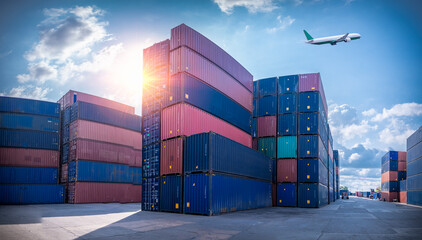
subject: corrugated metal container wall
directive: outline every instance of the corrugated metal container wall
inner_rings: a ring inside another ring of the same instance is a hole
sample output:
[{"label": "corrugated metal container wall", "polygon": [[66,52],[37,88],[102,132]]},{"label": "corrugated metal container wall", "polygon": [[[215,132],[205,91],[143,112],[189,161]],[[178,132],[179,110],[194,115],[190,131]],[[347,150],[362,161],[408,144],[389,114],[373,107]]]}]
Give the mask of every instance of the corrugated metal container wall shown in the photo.
[{"label": "corrugated metal container wall", "polygon": [[[239,82],[232,77],[223,70],[196,52],[186,47],[181,47],[170,52],[170,74],[173,75],[181,72],[185,72],[203,81],[216,89],[228,97],[232,98],[233,100],[241,105],[250,112],[252,112],[252,100],[253,96],[250,90],[246,88]],[[250,83],[252,86],[252,79]]]},{"label": "corrugated metal container wall", "polygon": [[85,182],[78,182],[74,183],[69,183],[68,190],[69,194],[68,199],[69,203],[110,203],[115,202],[122,203],[141,202],[142,194],[142,185],[136,185],[120,183],[107,183]]},{"label": "corrugated metal container wall", "polygon": [[[422,158],[420,158],[418,159],[408,163],[408,167],[407,174],[409,177],[412,176],[422,173]],[[400,161],[399,163],[399,171],[400,169]]]},{"label": "corrugated metal container wall", "polygon": [[55,118],[47,116],[35,115],[22,114],[14,113],[0,113],[0,128],[12,129],[29,130],[42,131],[53,132],[58,133],[59,129],[59,118]]},{"label": "corrugated metal container wall", "polygon": [[78,120],[78,119],[91,121],[110,125],[131,130],[141,132],[141,117],[137,115],[125,113],[114,109],[101,106],[89,103],[78,101],[71,106],[71,122]]},{"label": "corrugated metal container wall", "polygon": [[272,137],[268,137],[266,138],[259,138],[258,141],[258,151],[262,153],[266,156],[271,158],[275,158],[276,156],[276,145],[275,147],[276,138]]},{"label": "corrugated metal container wall", "polygon": [[274,169],[272,160],[255,151],[236,142],[217,134],[211,132],[193,135],[186,138],[184,150],[184,167],[185,173],[200,172],[206,172],[210,171],[217,172],[221,172],[249,177],[264,180],[271,181]]},{"label": "corrugated metal container wall", "polygon": [[241,65],[232,57],[222,49],[214,43],[196,31],[189,27],[184,24],[181,24],[171,30],[170,50],[173,50],[181,46],[186,46],[194,50],[214,63],[223,69],[240,82],[251,92],[253,91],[252,80],[253,82],[253,76]]},{"label": "corrugated metal container wall", "polygon": [[179,136],[188,136],[199,133],[204,132],[212,131],[222,135],[251,148],[252,140],[251,135],[222,120],[195,107],[183,103],[170,106],[162,111],[161,132],[161,139],[163,140]]},{"label": "corrugated metal container wall", "polygon": [[321,137],[317,135],[302,135],[300,136],[299,137],[299,148],[298,150],[300,159],[301,158],[320,158],[326,167],[327,165],[328,167],[328,154],[326,149],[322,142]]},{"label": "corrugated metal container wall", "polygon": [[328,186],[328,170],[323,164],[321,160],[317,159],[299,159],[298,162],[298,182],[305,183],[320,183],[326,185],[324,186]]},{"label": "corrugated metal container wall", "polygon": [[18,98],[0,96],[0,112],[5,112],[22,113],[29,114],[42,115],[54,117],[59,118],[60,116],[60,104],[50,102],[37,100]]},{"label": "corrugated metal container wall", "polygon": [[405,191],[401,191],[399,195],[400,202],[403,203],[407,203],[407,192]]},{"label": "corrugated metal container wall", "polygon": [[96,182],[119,183],[131,183],[132,181],[130,174],[130,170],[128,165],[110,163],[106,163],[89,161],[82,161],[81,160],[77,161],[69,162],[68,169],[68,182]]},{"label": "corrugated metal container wall", "polygon": [[418,205],[422,205],[422,190],[415,190],[413,191],[407,191],[407,203],[410,204]]},{"label": "corrugated metal container wall", "polygon": [[142,133],[138,132],[104,124],[88,121],[82,120],[78,120],[71,123],[70,126],[70,140],[74,140],[77,138],[88,139],[105,142],[128,146],[130,146],[136,149],[142,149]]},{"label": "corrugated metal container wall", "polygon": [[256,80],[254,81],[253,82],[253,93],[252,91],[253,95],[253,98],[258,98],[259,94],[258,93],[258,81]]},{"label": "corrugated metal container wall", "polygon": [[129,169],[130,173],[131,183],[137,185],[142,185],[142,168],[136,167],[130,167]]},{"label": "corrugated metal container wall", "polygon": [[302,113],[307,112],[324,112],[325,116],[326,116],[321,97],[319,92],[303,92],[299,94],[298,108],[298,112]]},{"label": "corrugated metal container wall", "polygon": [[385,182],[381,183],[381,190],[384,192],[396,192],[400,189],[398,189],[399,185],[398,187],[398,182],[396,181],[388,181],[390,182]]},{"label": "corrugated metal container wall", "polygon": [[383,172],[381,176],[381,180],[382,184],[384,182],[394,181],[398,181],[398,172],[396,171],[388,171],[384,173]]},{"label": "corrugated metal container wall", "polygon": [[184,138],[176,138],[162,141],[161,146],[161,154],[160,171],[160,175],[177,174],[183,174],[183,146]]},{"label": "corrugated metal container wall", "polygon": [[258,108],[257,102],[258,100],[257,99],[253,99],[253,117],[256,117],[258,115],[257,106]]},{"label": "corrugated metal container wall", "polygon": [[136,150],[130,147],[107,143],[83,139],[78,139],[70,143],[70,161],[79,160],[87,160],[103,162],[122,164],[138,167],[142,167],[142,150]]},{"label": "corrugated metal container wall", "polygon": [[143,180],[142,187],[143,185],[142,194],[142,210],[153,211],[158,211],[160,206],[160,178],[156,177],[157,178],[143,178]]},{"label": "corrugated metal container wall", "polygon": [[58,133],[46,132],[31,131],[21,130],[16,130],[0,129],[0,147],[9,147],[28,148],[37,149],[58,150],[59,148],[59,137]]},{"label": "corrugated metal container wall", "polygon": [[419,175],[408,176],[410,177],[406,179],[407,183],[407,187],[408,191],[411,190],[421,190],[422,182],[422,174],[417,174]]},{"label": "corrugated metal container wall", "polygon": [[63,110],[70,106],[77,101],[80,101],[98,105],[114,109],[123,112],[131,114],[135,114],[135,108],[131,106],[114,101],[100,97],[92,95],[85,93],[70,90],[57,102],[61,104],[61,109]]},{"label": "corrugated metal container wall", "polygon": [[184,192],[184,212],[189,213],[207,215],[214,215],[228,212],[265,207],[270,207],[272,204],[272,186],[271,182],[266,182],[238,177],[229,175],[219,174],[211,174],[199,173],[199,174],[185,175]]},{"label": "corrugated metal container wall", "polygon": [[252,120],[252,127],[251,125],[252,129],[252,137],[255,138],[257,137],[257,120],[258,119],[254,118]]},{"label": "corrugated metal container wall", "polygon": [[277,95],[277,79],[276,77],[272,77],[272,78],[261,79],[259,80],[258,93],[260,98],[270,95]]},{"label": "corrugated metal container wall", "polygon": [[296,158],[297,156],[297,137],[295,136],[285,136],[281,137],[278,137],[277,140],[277,158]]},{"label": "corrugated metal container wall", "polygon": [[10,185],[0,184],[0,204],[47,204],[64,203],[64,185],[41,185],[37,184],[27,185]]},{"label": "corrugated metal container wall", "polygon": [[161,199],[160,204],[160,211],[176,212],[181,213],[183,205],[182,198],[183,193],[182,188],[183,184],[183,180],[182,176],[176,175],[170,175],[168,176],[163,176],[161,179],[160,195]]},{"label": "corrugated metal container wall", "polygon": [[143,140],[143,145],[147,145],[155,143],[160,142],[161,138],[160,137],[160,129],[161,125],[160,121],[161,117],[161,113],[160,112],[156,112],[146,116],[143,116],[142,121],[142,130]]},{"label": "corrugated metal container wall", "polygon": [[277,117],[275,116],[267,116],[265,117],[259,117],[257,118],[258,130],[257,132],[258,136],[259,137],[276,136],[277,130]]},{"label": "corrugated metal container wall", "polygon": [[[252,107],[249,111],[228,97],[199,80],[184,73],[180,73],[170,77],[169,84],[169,88],[163,109],[167,106],[183,102],[193,105],[207,112],[232,124],[250,134],[251,128],[251,117]],[[250,98],[248,103],[251,107],[252,98]]]},{"label": "corrugated metal container wall", "polygon": [[321,184],[313,183],[299,183],[298,192],[298,206],[301,207],[320,207],[325,205],[328,204],[328,188],[325,186]]},{"label": "corrugated metal container wall", "polygon": [[419,129],[415,131],[412,135],[407,138],[407,151],[413,147],[417,144],[421,142],[422,142],[422,125]]},{"label": "corrugated metal container wall", "polygon": [[281,114],[283,115],[278,115],[278,126],[277,135],[281,136],[285,136],[296,135],[297,133],[297,115],[295,114]]},{"label": "corrugated metal container wall", "polygon": [[16,166],[39,167],[58,167],[59,163],[59,151],[36,149],[9,148],[0,148],[0,165],[7,166]]},{"label": "corrugated metal container wall", "polygon": [[398,192],[382,192],[381,195],[381,199],[379,200],[384,201],[393,202],[395,200],[399,200],[399,196]]},{"label": "corrugated metal container wall", "polygon": [[407,157],[407,152],[403,152],[399,151],[398,154],[398,160],[401,161],[406,161]]},{"label": "corrugated metal container wall", "polygon": [[399,182],[399,189],[402,193],[402,191],[407,191],[407,187],[406,180],[403,180]]},{"label": "corrugated metal container wall", "polygon": [[320,75],[319,73],[311,73],[309,74],[300,74],[299,77],[299,92],[317,91],[320,92],[324,109],[326,116],[328,113],[328,109],[326,101],[325,94],[323,86]]},{"label": "corrugated metal container wall", "polygon": [[278,160],[277,161],[277,183],[288,182],[297,182],[297,173],[298,175],[297,168],[297,159],[280,159]]},{"label": "corrugated metal container wall", "polygon": [[258,139],[254,138],[256,139],[253,139],[252,148],[253,149],[257,151],[258,151]]},{"label": "corrugated metal container wall", "polygon": [[67,163],[69,161],[70,153],[70,148],[69,143],[65,143],[67,144],[63,144],[61,148],[61,163]]},{"label": "corrugated metal container wall", "polygon": [[62,164],[61,166],[60,183],[67,183],[68,181],[68,163],[64,163],[66,164]]},{"label": "corrugated metal container wall", "polygon": [[406,180],[406,174],[407,176],[406,171],[399,171],[398,174],[398,181],[405,180]]},{"label": "corrugated metal container wall", "polygon": [[277,115],[277,96],[266,96],[264,97],[259,99],[258,102],[258,116],[264,116]]},{"label": "corrugated metal container wall", "polygon": [[142,158],[143,162],[142,166],[143,170],[143,177],[156,177],[160,176],[160,143],[159,143],[154,144],[145,146],[142,152]]},{"label": "corrugated metal container wall", "polygon": [[298,86],[299,76],[297,75],[292,75],[288,76],[280,76],[278,79],[278,94],[295,93],[299,92],[298,91]]},{"label": "corrugated metal container wall", "polygon": [[277,184],[277,206],[290,207],[297,207],[297,187],[295,183],[279,183],[281,184]]},{"label": "corrugated metal container wall", "polygon": [[418,159],[418,160],[422,158],[422,142],[421,142],[417,144],[410,149],[408,150],[407,155],[407,163],[413,162],[414,161]]},{"label": "corrugated metal container wall", "polygon": [[278,96],[278,114],[295,113],[297,112],[297,95],[295,94],[284,94]]},{"label": "corrugated metal container wall", "polygon": [[58,168],[30,167],[16,167],[0,166],[0,183],[3,184],[58,184]]},{"label": "corrugated metal container wall", "polygon": [[398,161],[389,161],[387,162],[383,165],[382,166],[381,171],[382,169],[382,173],[384,173],[388,171],[398,171]]}]

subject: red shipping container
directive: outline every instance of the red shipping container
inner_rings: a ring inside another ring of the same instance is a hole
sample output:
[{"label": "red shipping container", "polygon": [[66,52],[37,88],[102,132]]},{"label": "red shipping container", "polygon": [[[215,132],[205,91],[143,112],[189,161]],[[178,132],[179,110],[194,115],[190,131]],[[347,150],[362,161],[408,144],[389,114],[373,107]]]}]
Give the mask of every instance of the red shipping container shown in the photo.
[{"label": "red shipping container", "polygon": [[117,183],[109,183],[87,182],[78,182],[74,183],[68,183],[68,202],[77,204],[78,203],[122,203],[141,202],[142,198],[142,185],[137,185]]},{"label": "red shipping container", "polygon": [[273,207],[277,206],[277,184],[274,184],[273,182],[272,187],[272,205]]},{"label": "red shipping container", "polygon": [[383,183],[391,181],[398,181],[398,171],[388,171],[384,173],[383,173],[381,177],[381,183]]},{"label": "red shipping container", "polygon": [[398,192],[383,192],[381,193],[381,197],[380,201],[394,202],[392,201],[396,200],[399,200],[399,197]]},{"label": "red shipping container", "polygon": [[51,167],[58,168],[59,164],[59,151],[38,149],[14,148],[0,148],[0,165],[6,166],[35,167]]},{"label": "red shipping container", "polygon": [[405,152],[399,151],[398,154],[398,159],[399,163],[401,161],[407,161],[407,152]]},{"label": "red shipping container", "polygon": [[407,203],[407,191],[404,191],[400,192],[400,202],[403,203]]},{"label": "red shipping container", "polygon": [[297,182],[297,159],[281,159],[277,160],[277,183],[288,182]]},{"label": "red shipping container", "polygon": [[183,46],[170,52],[170,74],[176,74],[180,72],[186,72],[198,78],[221,92],[241,105],[251,113],[253,109],[252,102],[252,93],[244,86],[223,70],[196,52],[186,47]]},{"label": "red shipping container", "polygon": [[186,46],[192,49],[211,61],[224,70],[244,85],[251,93],[253,90],[252,82],[254,77],[241,65],[231,56],[226,52],[214,43],[207,38],[196,31],[189,27],[184,24],[181,24],[171,30],[170,50],[173,50],[181,46]]},{"label": "red shipping container", "polygon": [[315,91],[319,91],[321,96],[324,107],[324,109],[327,116],[328,113],[328,109],[326,101],[325,94],[322,82],[320,75],[320,73],[310,73],[308,74],[300,74],[299,77],[299,92]]},{"label": "red shipping container", "polygon": [[67,183],[68,181],[68,163],[64,163],[66,164],[62,164],[61,167],[60,182],[61,183]]},{"label": "red shipping container", "polygon": [[357,196],[359,197],[363,197],[363,193],[361,192],[357,192]]},{"label": "red shipping container", "polygon": [[61,104],[61,110],[65,109],[73,104],[74,102],[79,101],[86,102],[106,107],[121,111],[126,113],[135,114],[135,108],[131,106],[114,101],[100,97],[89,94],[84,93],[71,90],[70,90],[57,102]]},{"label": "red shipping container", "polygon": [[398,164],[398,171],[407,171],[407,162],[405,161],[399,161]]},{"label": "red shipping container", "polygon": [[70,142],[69,152],[70,160],[73,161],[81,159],[82,160],[87,160],[121,164],[125,164],[131,166],[138,167],[142,167],[142,151],[134,149],[131,147],[96,141],[83,139],[78,139]]},{"label": "red shipping container", "polygon": [[142,148],[142,134],[139,132],[133,131],[126,129],[100,123],[82,120],[78,120],[71,123],[69,128],[70,130],[70,140],[83,139],[87,139],[105,142],[128,146],[141,150]]},{"label": "red shipping container", "polygon": [[160,175],[177,174],[183,174],[183,146],[184,138],[175,138],[161,142],[161,150],[160,171]]},{"label": "red shipping container", "polygon": [[252,144],[252,149],[257,150],[258,150],[258,139],[256,138],[254,138]]},{"label": "red shipping container", "polygon": [[257,136],[260,137],[276,136],[277,132],[277,117],[275,116],[266,116],[264,117],[258,117],[257,120],[258,129],[257,130]]},{"label": "red shipping container", "polygon": [[248,147],[251,147],[252,141],[251,135],[228,123],[221,119],[216,117],[188,104],[180,103],[164,109],[161,114],[161,140],[172,138],[179,136],[189,136],[195,134],[212,131],[216,133],[224,136],[242,144]]}]

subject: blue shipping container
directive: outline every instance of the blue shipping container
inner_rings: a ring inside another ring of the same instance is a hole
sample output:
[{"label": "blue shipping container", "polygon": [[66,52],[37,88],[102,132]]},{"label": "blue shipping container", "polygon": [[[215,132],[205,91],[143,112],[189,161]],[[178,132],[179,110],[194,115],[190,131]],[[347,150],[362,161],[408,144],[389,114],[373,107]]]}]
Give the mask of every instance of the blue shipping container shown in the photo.
[{"label": "blue shipping container", "polygon": [[254,118],[252,120],[252,137],[255,138],[257,137],[257,120],[258,119]]},{"label": "blue shipping container", "polygon": [[298,110],[300,113],[307,112],[320,112],[325,115],[325,113],[321,97],[319,92],[303,92],[299,94],[299,99]]},{"label": "blue shipping container", "polygon": [[422,190],[422,174],[418,174],[416,175],[410,176],[406,179],[407,183],[407,190]]},{"label": "blue shipping container", "polygon": [[59,118],[55,118],[46,116],[38,115],[21,114],[15,113],[0,113],[0,128],[27,130],[43,131],[54,132],[58,133],[59,129]]},{"label": "blue shipping container", "polygon": [[297,207],[297,187],[295,183],[280,183],[278,184],[277,185],[277,206],[288,207]]},{"label": "blue shipping container", "polygon": [[400,192],[404,191],[408,191],[407,190],[406,180],[403,180],[399,182],[399,190]]},{"label": "blue shipping container", "polygon": [[335,163],[336,166],[339,166],[339,155],[338,150],[333,150],[333,158],[335,159],[333,159]]},{"label": "blue shipping container", "polygon": [[284,136],[297,135],[297,115],[295,114],[281,114],[283,115],[278,115],[278,119],[277,134],[279,136]]},{"label": "blue shipping container", "polygon": [[191,76],[186,73],[180,73],[170,77],[168,95],[166,99],[164,107],[183,102],[188,103],[205,111],[237,127],[250,134],[251,130],[251,121],[252,117],[251,113],[241,105],[222,93],[206,84],[200,80]]},{"label": "blue shipping container", "polygon": [[0,183],[3,184],[58,184],[58,168],[36,167],[16,167],[0,166]]},{"label": "blue shipping container", "polygon": [[328,169],[323,165],[322,161],[317,158],[312,158],[314,159],[299,159],[298,164],[298,182],[305,183],[320,183],[326,185],[324,186],[328,186]]},{"label": "blue shipping container", "polygon": [[183,205],[182,199],[182,195],[183,177],[178,175],[170,175],[166,176],[162,176],[161,181],[160,192],[161,190],[160,197],[160,211],[176,212],[181,213]]},{"label": "blue shipping container", "polygon": [[159,177],[155,177],[157,178],[143,178],[142,189],[142,210],[147,211],[159,211],[160,203],[159,204],[160,198],[160,181]]},{"label": "blue shipping container", "polygon": [[66,125],[70,124],[71,120],[71,107],[67,107],[63,112],[62,110],[63,115],[62,120],[64,125]]},{"label": "blue shipping container", "polygon": [[297,113],[297,95],[295,94],[284,94],[278,96],[278,114],[295,113]]},{"label": "blue shipping container", "polygon": [[320,207],[324,206],[328,204],[328,188],[325,186],[321,184],[315,183],[299,183],[298,192],[298,206],[300,207],[307,208],[312,207],[310,208]]},{"label": "blue shipping container", "polygon": [[277,115],[277,96],[265,96],[267,97],[260,98],[258,101],[258,115],[259,117],[264,116],[268,116]]},{"label": "blue shipping container", "polygon": [[292,93],[296,93],[298,92],[298,88],[299,76],[297,75],[290,75],[288,76],[280,76],[278,79],[278,92],[279,94]]},{"label": "blue shipping container", "polygon": [[69,162],[69,144],[67,143],[63,145],[61,151],[61,163],[65,163]]},{"label": "blue shipping container", "polygon": [[398,171],[398,161],[392,160],[394,161],[388,161],[383,165],[382,166],[382,173],[384,173],[388,171]]},{"label": "blue shipping container", "polygon": [[140,116],[123,112],[117,110],[94,104],[83,102],[78,101],[71,106],[71,122],[75,121],[78,119],[86,120],[114,126],[131,130],[141,132],[141,118]]},{"label": "blue shipping container", "polygon": [[407,175],[408,177],[416,175],[422,173],[422,158],[415,160],[411,162],[407,163]]},{"label": "blue shipping container", "polygon": [[407,154],[407,163],[409,163],[422,158],[422,142],[420,142],[414,146],[410,149],[408,149]]},{"label": "blue shipping container", "polygon": [[60,116],[60,104],[56,103],[37,100],[26,99],[20,98],[6,97],[0,96],[0,112],[5,112],[22,113],[49,116],[59,118]]},{"label": "blue shipping container", "polygon": [[142,168],[134,167],[130,167],[130,175],[131,183],[135,185],[141,185],[142,183]]},{"label": "blue shipping container", "polygon": [[62,142],[60,143],[64,144],[69,142],[69,136],[70,132],[69,125],[65,125],[62,130],[62,133],[61,138]]},{"label": "blue shipping container", "polygon": [[258,100],[257,99],[253,99],[253,117],[257,117],[258,114],[257,107],[258,106],[257,103]]},{"label": "blue shipping container", "polygon": [[327,165],[328,167],[328,153],[325,147],[322,142],[321,137],[318,135],[302,135],[300,136],[299,137],[299,151],[298,149],[299,154],[299,158],[320,158],[326,167]]},{"label": "blue shipping container", "polygon": [[75,161],[69,162],[68,167],[68,182],[97,182],[120,183],[131,183],[132,181],[130,174],[129,166],[127,165],[101,162],[87,161],[77,160],[79,161]]},{"label": "blue shipping container", "polygon": [[184,173],[201,172],[220,172],[244,176],[270,181],[272,180],[273,171],[271,159],[256,151],[221,135],[211,132],[192,135],[186,138],[184,146]]},{"label": "blue shipping container", "polygon": [[258,81],[253,81],[253,98],[258,98]]},{"label": "blue shipping container", "polygon": [[406,180],[406,171],[398,171],[398,181]]},{"label": "blue shipping container", "polygon": [[422,126],[417,130],[412,134],[412,135],[407,138],[407,151],[408,151],[416,145],[421,142],[422,142]]},{"label": "blue shipping container", "polygon": [[184,212],[189,213],[207,215],[214,215],[229,212],[266,207],[270,207],[272,204],[272,186],[271,182],[267,182],[237,177],[232,175],[199,173],[199,174],[186,175],[184,181]]},{"label": "blue shipping container", "polygon": [[64,203],[64,185],[19,185],[16,184],[12,185],[8,185],[0,184],[0,204],[47,204]]},{"label": "blue shipping container", "polygon": [[160,137],[160,133],[161,117],[160,112],[156,112],[142,117],[142,137],[143,143],[142,141],[143,146],[145,146],[156,143],[159,143],[161,139]]},{"label": "blue shipping container", "polygon": [[143,162],[142,166],[143,170],[142,174],[144,178],[146,177],[150,178],[151,177],[156,177],[160,176],[160,143],[156,143],[151,145],[145,146],[143,146],[142,156]]},{"label": "blue shipping container", "polygon": [[391,181],[387,182],[381,183],[381,190],[384,192],[397,192],[399,191],[398,187],[398,182],[396,181]]},{"label": "blue shipping container", "polygon": [[410,204],[422,206],[422,190],[414,190],[410,191],[407,191],[407,203]]},{"label": "blue shipping container", "polygon": [[260,98],[270,95],[276,95],[277,93],[277,78],[275,77],[270,78],[262,79],[258,80],[258,94]]},{"label": "blue shipping container", "polygon": [[0,129],[0,147],[8,147],[29,148],[42,149],[55,150],[59,150],[59,133],[45,132],[36,131],[18,130]]}]

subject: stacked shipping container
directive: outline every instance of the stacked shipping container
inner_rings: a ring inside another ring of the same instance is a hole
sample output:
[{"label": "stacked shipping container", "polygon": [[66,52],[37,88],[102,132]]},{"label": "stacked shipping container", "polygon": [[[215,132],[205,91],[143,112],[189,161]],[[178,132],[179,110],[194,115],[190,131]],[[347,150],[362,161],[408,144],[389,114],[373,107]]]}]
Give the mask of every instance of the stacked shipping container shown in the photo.
[{"label": "stacked shipping container", "polygon": [[34,100],[6,97],[0,97],[0,204],[29,204],[52,203],[64,203],[64,187],[58,184],[59,150],[60,105],[56,103]]},{"label": "stacked shipping container", "polygon": [[134,108],[123,104],[84,93],[69,91],[59,101],[62,106],[63,121],[62,125],[61,182],[67,185],[67,202],[72,203],[117,202],[141,202],[142,165],[141,118],[134,114]]},{"label": "stacked shipping container", "polygon": [[262,79],[254,82],[254,119],[257,129],[252,131],[256,148],[267,156],[273,159],[277,170],[275,180],[277,184],[277,206],[317,207],[322,206],[330,202],[334,201],[334,187],[335,183],[334,174],[334,165],[331,134],[328,127],[327,118],[327,107],[324,92],[319,72],[314,74],[302,74]]},{"label": "stacked shipping container", "polygon": [[407,178],[406,182],[407,190],[407,204],[422,205],[422,126],[418,130],[408,137],[407,142]]},{"label": "stacked shipping container", "polygon": [[382,157],[381,162],[381,191],[382,189],[381,198],[382,201],[400,201],[400,188],[399,181],[406,179],[406,152],[389,151]]},{"label": "stacked shipping container", "polygon": [[340,196],[339,183],[339,154],[338,150],[333,150],[334,165],[335,173],[335,197],[337,200]]}]

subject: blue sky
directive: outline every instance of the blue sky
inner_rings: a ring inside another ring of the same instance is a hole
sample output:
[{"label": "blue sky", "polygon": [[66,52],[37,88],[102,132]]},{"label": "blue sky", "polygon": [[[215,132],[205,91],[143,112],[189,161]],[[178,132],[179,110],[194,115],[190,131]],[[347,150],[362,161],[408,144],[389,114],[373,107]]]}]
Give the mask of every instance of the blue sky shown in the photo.
[{"label": "blue sky", "polygon": [[[250,71],[256,79],[278,75],[314,72],[321,73],[330,110],[330,121],[335,142],[334,148],[339,149],[342,157],[342,174],[341,183],[355,190],[365,190],[379,185],[381,155],[388,149],[405,150],[407,137],[422,124],[422,44],[422,17],[419,13],[422,9],[419,1],[365,0],[229,0],[177,1],[75,1],[1,1],[0,6],[0,94],[4,95],[42,99],[57,101],[69,88],[106,97],[135,106],[137,113],[141,113],[142,49],[154,43],[170,37],[170,29],[182,23],[189,25],[222,47]],[[362,34],[362,39],[345,44],[316,46],[305,44],[304,28],[314,37],[320,37],[355,32]]]}]

